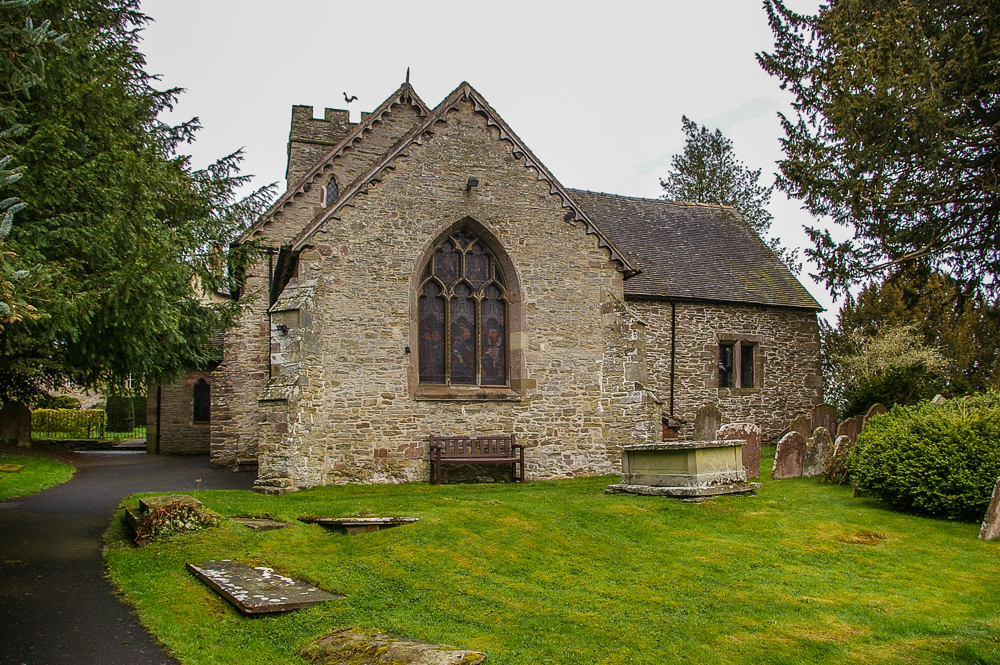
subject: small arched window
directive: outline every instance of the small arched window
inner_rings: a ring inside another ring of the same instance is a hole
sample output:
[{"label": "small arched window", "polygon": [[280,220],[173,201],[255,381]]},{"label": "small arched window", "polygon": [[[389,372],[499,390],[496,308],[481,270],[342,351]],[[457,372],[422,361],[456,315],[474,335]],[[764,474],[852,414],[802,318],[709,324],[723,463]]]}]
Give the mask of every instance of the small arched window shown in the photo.
[{"label": "small arched window", "polygon": [[507,326],[508,322],[508,299],[504,277],[496,259],[481,240],[466,228],[449,236],[436,248],[422,273],[418,301],[419,383],[458,386],[508,386]]},{"label": "small arched window", "polygon": [[205,424],[210,422],[211,405],[210,386],[203,377],[194,385],[193,394],[193,422],[196,424]]},{"label": "small arched window", "polygon": [[326,187],[325,206],[329,206],[339,195],[339,190],[334,176],[331,177]]}]

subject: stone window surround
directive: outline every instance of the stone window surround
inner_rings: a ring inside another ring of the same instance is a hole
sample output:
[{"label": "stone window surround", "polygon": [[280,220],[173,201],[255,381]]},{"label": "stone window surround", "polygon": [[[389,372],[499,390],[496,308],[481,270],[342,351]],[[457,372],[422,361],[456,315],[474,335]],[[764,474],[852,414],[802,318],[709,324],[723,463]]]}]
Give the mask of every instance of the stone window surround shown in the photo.
[{"label": "stone window surround", "polygon": [[[211,383],[202,376],[192,382],[190,387],[191,401],[191,425],[196,426],[209,426],[211,423]],[[199,386],[204,386],[205,394],[208,400],[207,409],[207,419],[197,419],[199,406],[198,401],[198,394]]]},{"label": "stone window surround", "polygon": [[[726,333],[718,333],[713,351],[713,364],[712,383],[717,387],[720,397],[726,397],[748,395],[759,393],[762,389],[763,371],[763,355],[758,351],[763,339],[758,335],[741,335]],[[734,362],[733,375],[733,387],[724,387],[720,385],[720,375],[719,368],[721,360],[719,348],[724,345],[730,345],[734,347],[733,358]],[[740,387],[741,381],[741,350],[743,346],[750,346],[754,349],[753,356],[753,366],[754,372],[753,387],[747,388]]]},{"label": "stone window surround", "polygon": [[[526,322],[526,307],[519,274],[505,249],[492,231],[471,217],[464,217],[443,230],[427,244],[415,264],[410,286],[410,352],[408,356],[408,389],[414,400],[481,401],[521,401],[527,396],[528,388],[535,388],[535,382],[527,378],[524,351],[527,347]],[[419,349],[419,319],[418,302],[423,270],[437,248],[448,236],[457,232],[464,227],[478,237],[493,256],[506,284],[508,302],[507,321],[508,387],[497,387],[430,385],[419,383],[419,364],[418,353],[414,350]]]}]

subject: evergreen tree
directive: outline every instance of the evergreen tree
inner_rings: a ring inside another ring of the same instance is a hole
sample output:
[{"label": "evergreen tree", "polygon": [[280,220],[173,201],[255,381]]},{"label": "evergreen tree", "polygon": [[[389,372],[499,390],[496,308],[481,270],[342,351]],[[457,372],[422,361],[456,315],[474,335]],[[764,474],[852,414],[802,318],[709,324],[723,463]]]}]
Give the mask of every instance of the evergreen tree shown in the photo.
[{"label": "evergreen tree", "polygon": [[11,187],[26,204],[8,238],[9,249],[28,262],[44,266],[49,278],[46,289],[28,298],[45,316],[5,327],[0,334],[0,399],[25,398],[69,380],[81,386],[167,379],[189,365],[209,363],[217,354],[210,341],[238,314],[236,301],[203,305],[205,298],[228,286],[228,263],[245,263],[253,248],[230,248],[229,244],[269,201],[269,187],[240,202],[234,194],[248,179],[238,174],[239,152],[224,158],[205,170],[194,170],[178,151],[198,127],[197,120],[172,128],[158,121],[158,113],[171,107],[179,90],[157,91],[136,44],[145,21],[136,0],[44,0],[31,8],[58,33],[67,33],[66,52],[48,59],[44,84],[18,98],[21,122],[27,127],[14,152],[24,176]]},{"label": "evergreen tree", "polygon": [[[761,238],[766,239],[773,217],[767,208],[773,189],[759,184],[761,170],[752,171],[736,158],[732,142],[717,129],[713,133],[682,115],[682,124],[686,139],[684,152],[672,157],[672,172],[660,183],[666,192],[664,197],[671,200],[720,204],[734,208]],[[782,247],[778,237],[765,240],[768,245],[793,273],[797,274],[802,269],[795,250]]]},{"label": "evergreen tree", "polygon": [[815,246],[806,253],[820,265],[820,274],[835,295],[908,263],[948,274],[973,291],[1000,296],[1000,248],[996,240],[1000,226],[1000,198],[998,192],[1000,153],[1000,14],[994,0],[830,0],[815,16],[795,14],[777,0],[764,0],[776,42],[773,53],[757,54],[762,67],[795,95],[795,119],[781,117],[785,134],[779,188],[803,202],[815,216],[828,216],[854,232],[851,239],[838,243],[827,228],[808,229]]}]

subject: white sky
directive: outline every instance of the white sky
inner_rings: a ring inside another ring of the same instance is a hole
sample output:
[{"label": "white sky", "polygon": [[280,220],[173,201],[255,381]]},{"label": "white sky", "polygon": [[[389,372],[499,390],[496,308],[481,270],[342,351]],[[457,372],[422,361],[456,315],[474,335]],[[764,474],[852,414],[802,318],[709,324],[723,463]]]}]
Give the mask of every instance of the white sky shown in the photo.
[{"label": "white sky", "polygon": [[[202,0],[144,0],[142,10],[155,20],[142,34],[148,72],[162,75],[161,86],[187,89],[168,121],[178,122],[197,116],[203,125],[196,143],[188,147],[197,168],[242,147],[245,153],[244,172],[255,175],[255,186],[277,181],[282,192],[291,105],[313,105],[315,117],[322,117],[324,108],[350,108],[353,122],[376,107],[403,82],[408,66],[415,91],[432,108],[464,80],[475,86],[564,186],[653,199],[663,193],[658,180],[669,172],[671,156],[683,150],[682,115],[723,133],[733,141],[736,154],[749,168],[763,170],[762,183],[771,185],[781,151],[778,111],[790,112],[791,95],[757,65],[754,53],[773,50],[773,39],[760,0],[609,0],[480,2],[452,0],[345,2],[341,0],[285,0],[281,2]],[[771,231],[787,245],[803,247],[809,242],[801,227],[819,223],[776,190],[769,208],[775,218]],[[833,317],[839,306],[806,274],[816,269],[807,264],[800,279]],[[789,9],[815,14],[821,0],[785,0]],[[359,99],[345,106],[343,92]]]}]

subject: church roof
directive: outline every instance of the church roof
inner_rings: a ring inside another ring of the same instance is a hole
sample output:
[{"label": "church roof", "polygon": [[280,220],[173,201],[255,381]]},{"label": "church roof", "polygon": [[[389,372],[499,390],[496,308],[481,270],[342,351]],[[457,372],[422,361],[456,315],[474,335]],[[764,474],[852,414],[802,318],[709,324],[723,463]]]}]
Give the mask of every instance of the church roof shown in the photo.
[{"label": "church roof", "polygon": [[622,248],[641,272],[627,280],[624,286],[626,297],[733,302],[819,310],[823,309],[734,209],[717,205],[676,203],[661,200],[628,197],[578,190],[569,190],[572,196],[618,247]]}]

